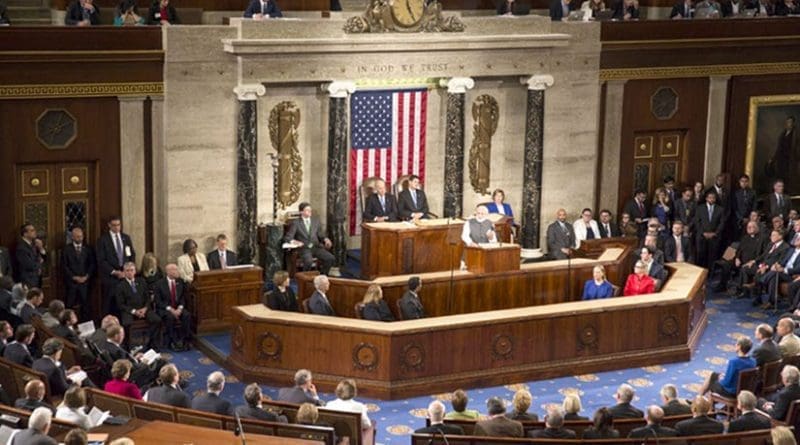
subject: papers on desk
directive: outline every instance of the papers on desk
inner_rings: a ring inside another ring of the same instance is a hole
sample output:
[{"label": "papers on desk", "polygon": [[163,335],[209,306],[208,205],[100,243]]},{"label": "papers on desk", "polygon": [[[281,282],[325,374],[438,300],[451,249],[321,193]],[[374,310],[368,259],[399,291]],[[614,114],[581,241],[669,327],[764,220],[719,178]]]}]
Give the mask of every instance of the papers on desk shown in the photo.
[{"label": "papers on desk", "polygon": [[153,362],[161,357],[160,353],[159,353],[152,349],[151,349],[144,353],[140,360],[142,362],[150,366]]},{"label": "papers on desk", "polygon": [[94,321],[89,321],[82,323],[78,324],[77,328],[79,333],[80,338],[84,339],[92,335],[96,330],[94,323]]},{"label": "papers on desk", "polygon": [[109,416],[110,418],[110,411],[102,411],[94,406],[88,414],[91,421],[92,426],[95,427],[102,425]]},{"label": "papers on desk", "polygon": [[254,265],[252,264],[239,264],[241,265],[228,266],[227,265],[226,270],[234,270],[249,269],[254,267]]},{"label": "papers on desk", "polygon": [[488,249],[497,248],[502,246],[502,243],[496,242],[489,242],[485,243],[480,243],[479,242],[478,247],[485,249]]},{"label": "papers on desk", "polygon": [[81,385],[84,380],[88,377],[87,373],[85,371],[81,370],[82,371],[75,372],[67,375],[67,379],[74,383],[78,385]]},{"label": "papers on desk", "polygon": [[21,430],[11,428],[3,424],[0,428],[0,444],[5,445],[10,444],[13,439],[14,435]]}]

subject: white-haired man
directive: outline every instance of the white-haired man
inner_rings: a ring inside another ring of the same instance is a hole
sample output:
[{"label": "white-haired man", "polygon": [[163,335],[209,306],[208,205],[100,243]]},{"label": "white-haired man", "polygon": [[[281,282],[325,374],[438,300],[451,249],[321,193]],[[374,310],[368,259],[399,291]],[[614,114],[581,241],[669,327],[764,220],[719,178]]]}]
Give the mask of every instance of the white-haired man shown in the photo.
[{"label": "white-haired man", "polygon": [[435,434],[437,433],[445,435],[463,435],[464,433],[463,428],[457,425],[444,424],[445,408],[443,403],[437,400],[429,403],[428,410],[430,425],[413,431],[417,434]]},{"label": "white-haired man", "polygon": [[295,373],[294,380],[294,387],[280,388],[278,396],[278,400],[299,404],[308,403],[319,406],[324,406],[325,402],[319,399],[315,385],[313,383],[313,378],[311,372],[306,369],[300,369]]},{"label": "white-haired man", "polygon": [[781,372],[781,377],[784,388],[771,396],[769,401],[763,400],[760,401],[761,409],[771,416],[775,420],[784,420],[793,401],[800,399],[800,370],[796,367],[792,365],[786,365]]},{"label": "white-haired man", "polygon": [[57,441],[51,438],[47,435],[50,429],[52,418],[52,412],[47,407],[39,407],[34,410],[30,416],[28,422],[28,428],[23,430],[16,434],[11,442],[12,445],[57,445]]},{"label": "white-haired man", "polygon": [[640,410],[634,407],[631,403],[634,397],[634,391],[633,387],[627,384],[621,384],[619,387],[614,396],[618,403],[610,408],[609,409],[614,419],[629,418],[640,418],[644,417],[644,413]]},{"label": "white-haired man", "polygon": [[497,238],[492,222],[488,218],[488,210],[486,206],[480,205],[475,208],[474,217],[470,218],[464,223],[461,238],[464,243],[469,246],[476,246],[483,243],[496,242]]},{"label": "white-haired man", "polygon": [[316,290],[309,299],[308,306],[309,311],[313,314],[329,316],[334,316],[336,315],[328,299],[326,294],[330,286],[329,278],[325,275],[318,275],[312,280]]},{"label": "white-haired man", "polygon": [[220,397],[225,385],[225,377],[222,372],[216,371],[210,374],[207,379],[207,392],[194,398],[191,404],[191,408],[197,410],[223,415],[232,416],[234,415],[232,404],[228,401]]}]

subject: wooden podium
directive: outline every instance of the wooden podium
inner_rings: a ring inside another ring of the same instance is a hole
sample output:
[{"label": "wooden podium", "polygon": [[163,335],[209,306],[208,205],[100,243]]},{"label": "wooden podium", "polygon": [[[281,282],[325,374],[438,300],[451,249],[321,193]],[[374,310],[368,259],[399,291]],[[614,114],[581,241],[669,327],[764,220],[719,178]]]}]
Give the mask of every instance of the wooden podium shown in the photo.
[{"label": "wooden podium", "polygon": [[464,252],[465,262],[469,271],[478,274],[511,271],[520,270],[520,246],[516,244],[487,244],[474,247],[468,246],[464,247]]},{"label": "wooden podium", "polygon": [[195,334],[230,330],[232,319],[231,311],[233,306],[255,304],[261,302],[261,291],[263,284],[262,276],[263,268],[253,265],[248,265],[219,270],[215,270],[195,272],[192,287],[190,308],[191,306]]}]

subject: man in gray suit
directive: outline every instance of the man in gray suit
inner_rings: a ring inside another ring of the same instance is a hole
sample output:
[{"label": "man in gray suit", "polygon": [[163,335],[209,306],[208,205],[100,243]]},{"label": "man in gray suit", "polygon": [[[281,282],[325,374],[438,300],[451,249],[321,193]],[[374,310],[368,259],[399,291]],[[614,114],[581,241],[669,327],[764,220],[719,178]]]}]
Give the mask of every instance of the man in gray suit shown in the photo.
[{"label": "man in gray suit", "polygon": [[30,416],[28,422],[28,428],[17,433],[10,444],[14,445],[57,445],[56,441],[47,435],[50,429],[52,418],[52,412],[47,407],[41,407],[34,410]]},{"label": "man in gray suit", "polygon": [[313,265],[313,258],[317,258],[320,264],[319,269],[321,274],[327,275],[335,260],[334,256],[325,249],[331,249],[332,243],[325,235],[318,218],[312,218],[312,208],[309,203],[304,202],[299,205],[300,217],[292,222],[284,238],[285,243],[290,243],[296,248],[300,248],[300,255],[304,265],[304,269],[309,270]]},{"label": "man in gray suit", "polygon": [[310,371],[306,369],[300,369],[295,374],[294,379],[295,387],[281,388],[278,394],[277,400],[296,404],[309,403],[319,406],[324,406],[325,402],[319,399],[316,388],[312,380],[312,375]]},{"label": "man in gray suit", "polygon": [[308,306],[309,312],[313,314],[329,316],[334,316],[336,315],[328,299],[326,294],[330,286],[329,280],[326,275],[318,275],[312,280],[316,290],[309,299]]},{"label": "man in gray suit", "polygon": [[548,252],[551,258],[556,259],[566,259],[570,254],[571,248],[575,243],[575,236],[573,226],[566,222],[567,212],[562,208],[557,210],[557,220],[548,226],[547,233],[547,242]]}]

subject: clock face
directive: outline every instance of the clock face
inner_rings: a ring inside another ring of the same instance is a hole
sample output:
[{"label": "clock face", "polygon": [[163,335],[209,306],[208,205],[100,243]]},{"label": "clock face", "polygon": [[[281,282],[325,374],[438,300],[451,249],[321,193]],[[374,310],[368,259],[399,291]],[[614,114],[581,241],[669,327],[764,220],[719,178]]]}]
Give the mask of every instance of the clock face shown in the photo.
[{"label": "clock face", "polygon": [[392,14],[399,25],[406,27],[410,27],[418,23],[421,19],[424,12],[424,0],[394,0],[392,4]]}]

